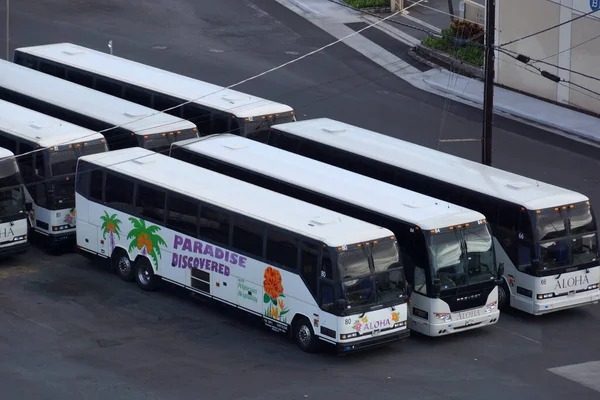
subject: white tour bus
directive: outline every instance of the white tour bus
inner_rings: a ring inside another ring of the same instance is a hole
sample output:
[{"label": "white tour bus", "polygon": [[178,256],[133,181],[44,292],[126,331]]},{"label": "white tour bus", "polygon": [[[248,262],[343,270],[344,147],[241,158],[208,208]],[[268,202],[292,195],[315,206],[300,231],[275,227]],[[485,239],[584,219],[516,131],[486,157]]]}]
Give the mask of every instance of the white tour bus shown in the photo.
[{"label": "white tour bus", "polygon": [[336,345],[339,352],[358,350],[408,337],[407,320],[408,287],[405,281],[397,241],[390,230],[334,212],[141,148],[136,148],[82,157],[78,161],[76,184],[76,201],[78,212],[77,243],[82,252],[107,258],[125,281],[135,280],[142,289],[154,290],[160,278],[261,317],[268,326],[276,331],[290,332],[303,350],[312,352],[321,340]]},{"label": "white tour bus", "polygon": [[[26,252],[30,248],[27,240],[28,234],[27,215],[25,208],[25,197],[23,191],[23,184],[18,165],[13,152],[7,149],[0,147],[0,257],[22,253]],[[0,117],[0,136],[5,121]]]},{"label": "white tour bus", "polygon": [[0,99],[5,100],[89,129],[103,133],[111,150],[138,146],[156,151],[166,151],[174,141],[198,137],[197,129],[191,122],[163,113],[157,113],[153,109],[116,97],[9,62],[0,60]]},{"label": "white tour bus", "polygon": [[88,48],[69,43],[52,44],[19,48],[15,50],[14,62],[112,95],[120,97],[157,110],[164,110],[195,99],[195,101],[169,111],[173,115],[192,121],[196,124],[201,135],[230,132],[245,136],[265,137],[271,124],[295,121],[293,109],[287,105],[219,86]]},{"label": "white tour bus", "polygon": [[505,264],[504,282],[499,289],[500,306],[508,305],[535,315],[598,302],[600,298],[600,263],[598,251],[597,223],[588,198],[579,193],[374,132],[329,119],[315,119],[300,122],[275,126],[269,136],[268,143],[276,147],[356,172],[380,180],[473,209],[485,214],[492,228],[495,239],[498,261]]},{"label": "white tour bus", "polygon": [[172,145],[171,156],[278,192],[388,228],[396,235],[401,248],[406,277],[413,289],[410,306],[411,329],[432,336],[444,335],[494,324],[499,318],[497,303],[497,280],[501,275],[497,268],[490,229],[482,214],[319,162],[271,147],[249,139],[227,134],[180,142]]},{"label": "white tour bus", "polygon": [[[63,244],[74,243],[76,219],[74,178],[77,158],[82,155],[108,151],[104,137],[98,133],[5,101],[0,100],[0,146],[15,154],[25,188],[26,205],[30,227],[47,239],[48,243],[51,247],[62,247]],[[27,234],[27,228],[23,231],[15,236],[20,237]]]}]

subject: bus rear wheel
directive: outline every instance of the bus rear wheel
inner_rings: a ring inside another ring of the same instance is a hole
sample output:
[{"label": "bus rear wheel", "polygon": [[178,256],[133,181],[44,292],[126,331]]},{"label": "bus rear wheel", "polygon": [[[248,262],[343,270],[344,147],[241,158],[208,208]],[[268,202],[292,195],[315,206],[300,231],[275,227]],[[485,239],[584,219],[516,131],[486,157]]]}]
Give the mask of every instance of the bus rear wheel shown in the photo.
[{"label": "bus rear wheel", "polygon": [[135,265],[135,278],[136,282],[140,288],[146,291],[153,291],[157,289],[159,281],[159,277],[154,274],[153,268],[150,262],[145,258],[140,258]]},{"label": "bus rear wheel", "polygon": [[125,251],[120,249],[113,252],[111,259],[111,265],[119,277],[123,280],[127,282],[132,282],[134,279],[134,272],[132,263]]},{"label": "bus rear wheel", "polygon": [[294,339],[301,350],[310,353],[316,352],[318,348],[319,342],[318,344],[319,339],[315,334],[313,329],[308,319],[304,317],[302,317],[295,321],[292,326]]}]

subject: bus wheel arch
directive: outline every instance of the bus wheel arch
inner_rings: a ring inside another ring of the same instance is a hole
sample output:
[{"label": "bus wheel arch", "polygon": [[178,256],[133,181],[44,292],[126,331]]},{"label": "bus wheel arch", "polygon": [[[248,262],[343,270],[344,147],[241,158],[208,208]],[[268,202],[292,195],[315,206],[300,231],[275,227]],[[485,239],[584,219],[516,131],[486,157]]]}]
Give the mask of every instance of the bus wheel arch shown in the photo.
[{"label": "bus wheel arch", "polygon": [[154,274],[154,268],[151,261],[146,257],[138,254],[133,264],[133,268],[135,280],[137,284],[142,290],[149,291],[155,291],[158,287],[160,281],[160,277]]},{"label": "bus wheel arch", "polygon": [[291,325],[291,330],[293,339],[300,348],[302,350],[309,353],[313,353],[317,351],[320,344],[320,340],[317,336],[309,319],[305,316],[301,314],[296,314],[293,319]]},{"label": "bus wheel arch", "polygon": [[506,309],[509,305],[510,307],[511,299],[511,293],[509,288],[505,277],[502,277],[502,282],[498,287],[498,309],[501,310]]},{"label": "bus wheel arch", "polygon": [[111,258],[111,266],[119,277],[123,280],[127,282],[132,282],[134,279],[134,270],[132,261],[130,260],[128,252],[124,249],[120,247],[116,247],[112,253]]}]

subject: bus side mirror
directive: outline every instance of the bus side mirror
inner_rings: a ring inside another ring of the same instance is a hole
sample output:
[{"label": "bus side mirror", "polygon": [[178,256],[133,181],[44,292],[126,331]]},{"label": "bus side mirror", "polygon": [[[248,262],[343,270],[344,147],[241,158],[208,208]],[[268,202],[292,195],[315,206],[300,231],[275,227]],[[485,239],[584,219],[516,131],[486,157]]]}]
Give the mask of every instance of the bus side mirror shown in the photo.
[{"label": "bus side mirror", "polygon": [[347,301],[344,299],[337,299],[335,302],[335,306],[338,311],[344,311],[347,307]]},{"label": "bus side mirror", "polygon": [[433,280],[432,289],[432,293],[434,297],[439,297],[439,296],[441,292],[441,283],[439,279],[435,279]]},{"label": "bus side mirror", "polygon": [[411,284],[407,283],[406,288],[406,293],[407,297],[410,297],[411,296],[413,292],[413,288]]},{"label": "bus side mirror", "polygon": [[498,266],[498,278],[496,279],[496,283],[497,285],[501,285],[502,283],[502,278],[504,275],[504,263],[500,263]]}]

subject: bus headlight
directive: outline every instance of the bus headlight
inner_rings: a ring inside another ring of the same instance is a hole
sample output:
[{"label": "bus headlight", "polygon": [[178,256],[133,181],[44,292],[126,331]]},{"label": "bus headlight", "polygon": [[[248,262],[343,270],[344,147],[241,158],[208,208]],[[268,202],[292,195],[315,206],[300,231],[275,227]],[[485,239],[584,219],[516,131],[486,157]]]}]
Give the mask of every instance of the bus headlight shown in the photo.
[{"label": "bus headlight", "polygon": [[496,309],[497,307],[497,301],[495,301],[486,305],[485,313],[489,313]]},{"label": "bus headlight", "polygon": [[20,236],[15,236],[12,241],[16,241],[25,240],[27,239],[27,235],[22,235]]},{"label": "bus headlight", "polygon": [[358,333],[356,332],[352,333],[346,334],[341,334],[340,337],[343,340],[353,338],[358,336]]},{"label": "bus headlight", "polygon": [[403,321],[401,321],[394,324],[394,328],[405,327],[407,325],[407,321],[405,320]]},{"label": "bus headlight", "polygon": [[65,230],[68,229],[72,229],[73,227],[67,224],[66,225],[54,226],[53,225],[52,229],[54,232]]},{"label": "bus headlight", "polygon": [[552,293],[547,293],[545,294],[538,294],[537,297],[538,300],[551,298],[555,295]]},{"label": "bus headlight", "polygon": [[451,314],[449,313],[438,313],[434,314],[435,318],[440,319],[443,321],[451,321]]},{"label": "bus headlight", "polygon": [[599,288],[599,284],[591,284],[593,285],[589,285],[587,289],[588,290],[598,289]]}]

